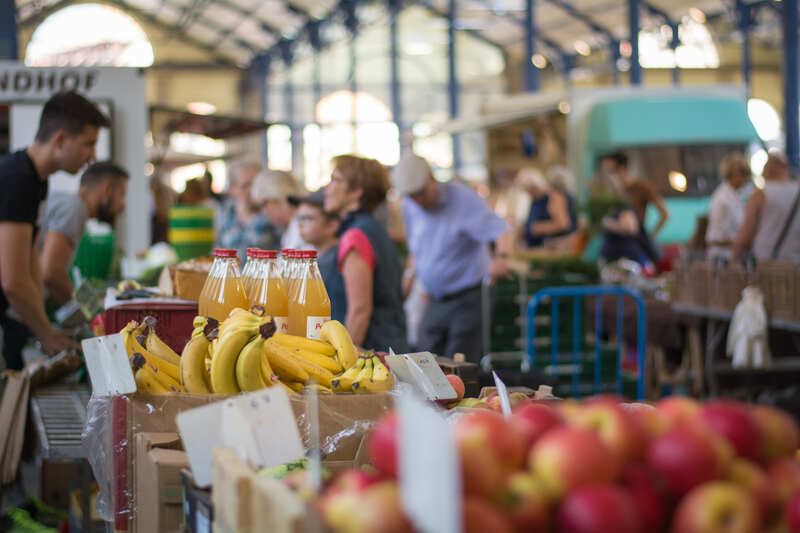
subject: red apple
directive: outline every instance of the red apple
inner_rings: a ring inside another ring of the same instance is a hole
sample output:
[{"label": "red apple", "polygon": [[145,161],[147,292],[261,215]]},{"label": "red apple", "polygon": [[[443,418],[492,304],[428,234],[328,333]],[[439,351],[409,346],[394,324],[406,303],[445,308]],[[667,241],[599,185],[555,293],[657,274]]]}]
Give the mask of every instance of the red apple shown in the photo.
[{"label": "red apple", "polygon": [[325,494],[331,494],[341,492],[360,492],[383,479],[379,475],[360,469],[352,468],[339,473],[327,489]]},{"label": "red apple", "polygon": [[502,409],[499,395],[495,392],[488,395],[483,401],[494,411],[499,413],[502,412]]},{"label": "red apple", "polygon": [[604,393],[606,394],[601,394],[590,397],[584,400],[583,405],[592,405],[596,404],[617,405],[621,404],[625,402],[624,398],[618,395],[609,393]]},{"label": "red apple", "polygon": [[683,396],[670,396],[659,401],[655,406],[664,416],[670,429],[679,426],[689,423],[694,419],[701,405],[691,398]]},{"label": "red apple", "polygon": [[379,419],[369,435],[367,443],[367,451],[370,462],[381,473],[391,478],[396,479],[398,470],[398,448],[397,443],[398,419],[395,413],[391,412],[384,415]]},{"label": "red apple", "polygon": [[731,482],[712,482],[698,486],[692,490],[680,503],[673,518],[672,533],[753,533],[760,530],[759,513],[756,505],[751,496],[746,490]]},{"label": "red apple", "polygon": [[613,404],[606,400],[593,404],[585,405],[574,417],[571,422],[574,426],[592,430],[602,439],[617,456],[621,463],[640,459],[644,452],[646,444],[646,434],[636,418],[623,409],[619,404]]},{"label": "red apple", "polygon": [[523,406],[532,403],[532,400],[525,394],[521,392],[513,392],[509,394],[509,398],[510,406],[512,410]]},{"label": "red apple", "polygon": [[446,377],[455,391],[457,395],[457,401],[463,399],[465,392],[465,384],[459,376],[452,374],[446,375]]},{"label": "red apple", "polygon": [[644,430],[648,440],[663,434],[669,429],[669,422],[665,415],[659,410],[653,406],[641,403],[627,403],[620,406],[638,421],[640,425]]},{"label": "red apple", "polygon": [[461,457],[464,486],[466,493],[485,497],[491,499],[496,498],[501,491],[508,475],[522,467],[525,459],[525,444],[521,433],[505,421],[501,415],[487,410],[477,410],[457,420],[455,424],[455,437]]},{"label": "red apple", "polygon": [[559,533],[639,533],[641,529],[638,512],[630,495],[623,489],[615,486],[599,484],[581,487],[568,494],[560,506],[558,517]]},{"label": "red apple", "polygon": [[746,459],[740,458],[736,458],[731,465],[728,474],[727,479],[747,490],[755,500],[757,502],[759,511],[762,518],[761,523],[767,524],[773,516],[776,505],[776,495],[767,475],[754,463]]},{"label": "red apple", "polygon": [[769,466],[767,470],[767,475],[771,485],[775,492],[777,503],[782,507],[786,505],[789,500],[796,492],[800,491],[800,464],[794,459],[780,459]]},{"label": "red apple", "polygon": [[545,533],[550,530],[551,510],[550,500],[543,484],[534,476],[527,473],[519,472],[510,476],[506,489],[507,502],[505,509],[517,532],[538,533]]},{"label": "red apple", "polygon": [[662,476],[668,487],[676,496],[682,496],[695,487],[706,482],[722,478],[727,471],[728,463],[720,450],[721,446],[715,442],[716,437],[691,426],[673,429],[652,441],[647,451],[647,462],[651,469]]},{"label": "red apple", "polygon": [[523,435],[527,450],[543,435],[552,428],[562,425],[562,419],[552,408],[546,405],[537,403],[531,403],[522,406],[515,410],[511,419],[511,423],[520,430]]},{"label": "red apple", "polygon": [[759,405],[751,408],[750,412],[762,436],[759,458],[765,465],[777,459],[787,457],[793,457],[800,445],[800,434],[797,423],[790,415],[778,409],[772,407]]},{"label": "red apple", "polygon": [[619,473],[618,459],[608,447],[593,431],[579,428],[565,427],[553,429],[545,434],[532,448],[529,463],[534,472],[542,481],[551,497],[559,499],[572,490],[586,484],[613,482]]},{"label": "red apple", "polygon": [[734,448],[737,455],[750,459],[756,460],[760,453],[762,444],[760,431],[754,419],[746,406],[737,402],[727,400],[711,401],[703,406],[698,414],[698,421],[706,427],[727,439]]},{"label": "red apple", "polygon": [[499,509],[484,499],[472,496],[467,496],[464,501],[463,508],[463,533],[515,533],[510,521]]},{"label": "red apple", "polygon": [[622,483],[629,492],[639,513],[643,532],[652,533],[663,531],[668,520],[667,515],[667,498],[663,487],[659,486],[656,474],[645,465],[641,464],[631,464],[626,467],[622,475]]},{"label": "red apple", "polygon": [[791,532],[796,533],[800,532],[800,490],[792,496],[787,504],[785,514],[786,514],[785,519]]},{"label": "red apple", "polygon": [[411,533],[412,528],[410,523],[402,510],[399,491],[395,481],[385,481],[371,486],[361,492],[341,492],[324,497],[320,503],[324,520],[332,530],[351,533]]}]

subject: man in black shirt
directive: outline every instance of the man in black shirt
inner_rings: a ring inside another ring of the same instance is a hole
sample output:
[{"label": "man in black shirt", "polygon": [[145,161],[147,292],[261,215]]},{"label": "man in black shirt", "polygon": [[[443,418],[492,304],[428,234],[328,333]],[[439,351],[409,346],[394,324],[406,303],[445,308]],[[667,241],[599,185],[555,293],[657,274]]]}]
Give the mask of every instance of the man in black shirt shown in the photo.
[{"label": "man in black shirt", "polygon": [[[0,326],[4,330],[3,353],[8,368],[21,369],[23,365],[21,353],[27,327],[39,341],[45,353],[52,354],[75,347],[75,342],[52,327],[45,313],[42,276],[38,253],[34,244],[44,210],[43,202],[47,194],[47,178],[59,169],[74,174],[94,158],[99,127],[109,127],[109,121],[92,103],[73,91],[55,94],[44,106],[35,140],[28,148],[11,154],[0,160],[0,269]],[[21,324],[7,315],[10,307],[21,320]]]}]

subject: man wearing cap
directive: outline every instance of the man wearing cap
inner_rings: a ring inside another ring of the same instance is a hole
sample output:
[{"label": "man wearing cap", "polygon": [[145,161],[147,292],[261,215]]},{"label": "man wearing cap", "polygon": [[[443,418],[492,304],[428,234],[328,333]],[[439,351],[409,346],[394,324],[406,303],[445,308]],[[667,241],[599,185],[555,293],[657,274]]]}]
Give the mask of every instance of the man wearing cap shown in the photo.
[{"label": "man wearing cap", "polygon": [[405,220],[408,246],[414,271],[430,298],[419,332],[418,349],[446,356],[464,352],[469,361],[477,363],[482,355],[482,338],[481,285],[484,279],[501,275],[507,271],[504,256],[493,253],[494,243],[509,229],[504,220],[493,213],[482,198],[465,184],[455,181],[444,183],[436,182],[427,161],[408,151],[395,167],[392,177],[393,187],[403,197],[403,216]]}]

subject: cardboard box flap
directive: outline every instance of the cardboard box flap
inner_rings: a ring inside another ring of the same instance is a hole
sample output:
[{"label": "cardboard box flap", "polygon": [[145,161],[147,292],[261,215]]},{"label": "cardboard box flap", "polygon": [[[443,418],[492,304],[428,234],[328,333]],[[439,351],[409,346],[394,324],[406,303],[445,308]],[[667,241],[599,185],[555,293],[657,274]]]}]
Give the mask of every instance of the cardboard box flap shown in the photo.
[{"label": "cardboard box flap", "polygon": [[148,453],[148,457],[155,465],[168,467],[173,466],[184,467],[188,465],[188,458],[186,452],[179,450],[157,448],[153,448]]}]

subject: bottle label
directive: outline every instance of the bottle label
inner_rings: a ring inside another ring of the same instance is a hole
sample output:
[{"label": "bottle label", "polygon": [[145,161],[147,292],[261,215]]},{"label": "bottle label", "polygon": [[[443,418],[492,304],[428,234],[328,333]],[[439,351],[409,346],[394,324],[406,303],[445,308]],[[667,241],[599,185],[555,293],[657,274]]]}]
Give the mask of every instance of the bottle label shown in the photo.
[{"label": "bottle label", "polygon": [[288,317],[272,317],[276,328],[276,333],[288,333],[289,329],[288,321]]},{"label": "bottle label", "polygon": [[329,316],[307,316],[306,338],[318,340],[320,339],[320,332],[323,324],[332,318]]}]

